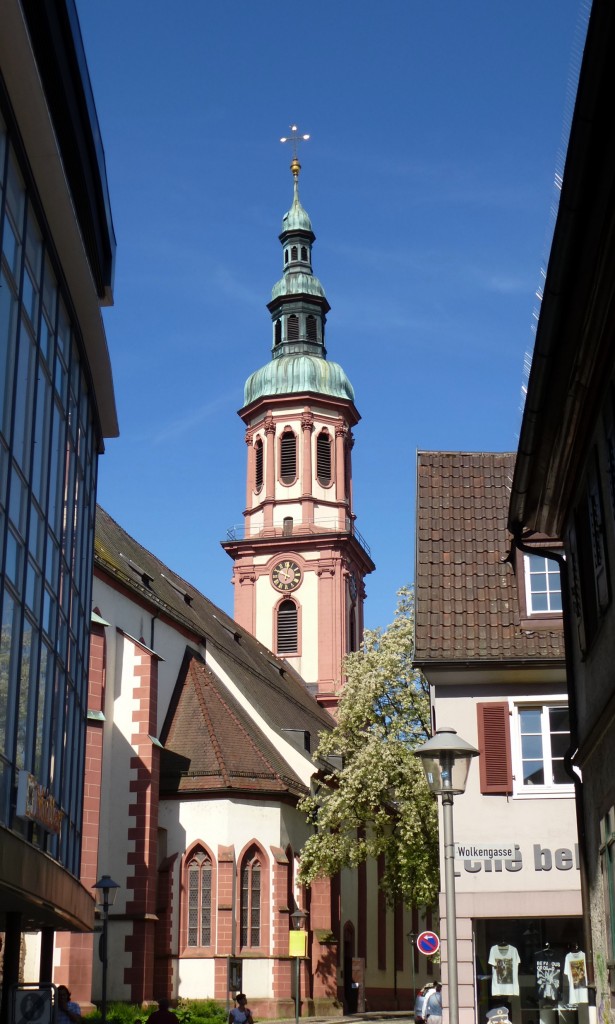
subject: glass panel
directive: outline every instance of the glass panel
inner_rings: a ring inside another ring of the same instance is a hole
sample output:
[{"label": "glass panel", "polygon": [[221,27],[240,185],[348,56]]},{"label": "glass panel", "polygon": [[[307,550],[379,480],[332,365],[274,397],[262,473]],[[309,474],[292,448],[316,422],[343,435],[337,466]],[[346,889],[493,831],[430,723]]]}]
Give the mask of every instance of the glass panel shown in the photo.
[{"label": "glass panel", "polygon": [[570,739],[568,733],[559,733],[551,736],[551,750],[552,758],[563,758],[570,745]]},{"label": "glass panel", "polygon": [[13,455],[29,477],[30,445],[34,415],[34,393],[36,358],[36,349],[32,338],[28,330],[22,329],[19,344],[13,444]]},{"label": "glass panel", "polygon": [[188,874],[188,946],[198,946],[198,892],[199,874],[198,865],[191,863]]},{"label": "glass panel", "polygon": [[9,701],[10,690],[9,685],[10,675],[15,656],[13,648],[13,637],[17,619],[17,609],[14,602],[5,591],[1,625],[0,640],[0,753],[7,753],[10,757],[12,745],[7,736],[7,724],[11,721],[12,717]]},{"label": "glass panel", "polygon": [[16,330],[18,319],[17,315],[18,307],[16,297],[4,272],[0,276],[0,429],[8,442],[10,427],[10,422],[13,399],[13,387],[14,379]]},{"label": "glass panel", "polygon": [[532,572],[531,577],[531,589],[533,595],[540,592],[545,592],[547,588],[547,576],[546,572],[538,572],[536,573]]},{"label": "glass panel", "polygon": [[249,901],[249,867],[244,865],[241,878],[241,946],[248,946],[248,923]]},{"label": "glass panel", "polygon": [[546,593],[541,593],[539,594],[532,592],[532,612],[544,611],[548,611],[548,597]]},{"label": "glass panel", "polygon": [[568,733],[570,728],[569,721],[569,711],[568,707],[553,707],[549,709],[549,717],[551,733],[556,732],[564,732]]},{"label": "glass panel", "polygon": [[212,881],[212,870],[211,863],[208,859],[203,865],[201,869],[201,945],[206,946],[211,945],[211,913],[212,893],[211,889]]},{"label": "glass panel", "polygon": [[251,876],[251,937],[250,941],[252,946],[258,946],[260,943],[260,865],[253,862]]},{"label": "glass panel", "polygon": [[544,772],[542,762],[534,761],[523,761],[523,777],[524,785],[544,785]]},{"label": "glass panel", "polygon": [[23,546],[11,530],[8,530],[7,538],[5,572],[7,579],[9,579],[17,591],[20,596],[22,592],[23,582],[23,561],[24,553]]},{"label": "glass panel", "polygon": [[542,737],[540,736],[533,735],[529,736],[522,736],[522,753],[524,759],[530,759],[538,761],[542,761],[543,754]]},{"label": "glass panel", "polygon": [[36,720],[36,730],[34,756],[34,773],[41,783],[46,784],[46,772],[43,765],[43,751],[49,745],[45,741],[46,700],[48,688],[53,675],[53,659],[48,646],[44,642],[41,646],[41,656],[39,674],[38,697]]},{"label": "glass panel", "polygon": [[521,730],[523,734],[536,733],[540,734],[542,730],[541,724],[542,708],[525,708],[520,710],[519,715],[521,726]]},{"label": "glass panel", "polygon": [[33,632],[35,634],[29,621],[25,618],[22,636],[18,710],[16,755],[15,760],[18,768],[25,768],[25,759],[27,736],[28,714],[28,707],[30,688],[30,663],[32,655]]},{"label": "glass panel", "polygon": [[572,785],[572,781],[565,770],[563,760],[554,760],[552,763],[552,771],[553,783],[559,785]]}]

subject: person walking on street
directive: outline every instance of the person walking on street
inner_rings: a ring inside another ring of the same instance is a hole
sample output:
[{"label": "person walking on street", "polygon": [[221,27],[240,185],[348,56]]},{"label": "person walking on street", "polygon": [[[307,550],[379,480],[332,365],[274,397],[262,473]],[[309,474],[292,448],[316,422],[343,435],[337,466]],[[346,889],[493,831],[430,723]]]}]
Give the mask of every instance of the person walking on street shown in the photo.
[{"label": "person walking on street", "polygon": [[438,981],[432,991],[428,996],[424,1008],[424,1018],[427,1024],[442,1024],[442,985]]},{"label": "person walking on street", "polygon": [[175,1024],[179,1024],[179,1020],[175,1013],[169,1010],[169,1000],[165,998],[158,1000],[159,1008],[150,1015],[148,1019],[148,1024]]}]

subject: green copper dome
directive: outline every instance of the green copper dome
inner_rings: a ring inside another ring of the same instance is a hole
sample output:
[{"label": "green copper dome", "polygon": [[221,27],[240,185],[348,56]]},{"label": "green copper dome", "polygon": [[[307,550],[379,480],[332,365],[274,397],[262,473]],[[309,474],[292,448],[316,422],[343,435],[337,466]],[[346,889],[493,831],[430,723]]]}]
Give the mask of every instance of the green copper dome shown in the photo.
[{"label": "green copper dome", "polygon": [[295,178],[294,198],[291,208],[284,215],[282,223],[282,232],[293,231],[301,231],[312,232],[312,226],[309,216],[299,201],[297,178]]},{"label": "green copper dome", "polygon": [[276,299],[281,296],[298,295],[312,295],[325,298],[325,294],[324,289],[320,281],[312,273],[302,272],[292,272],[284,275],[274,286],[272,290],[272,299]]},{"label": "green copper dome", "polygon": [[326,396],[344,399],[354,402],[354,390],[342,367],[338,364],[320,356],[303,354],[287,355],[274,359],[252,374],[246,382],[244,393],[244,406],[262,397],[307,392],[317,393]]}]

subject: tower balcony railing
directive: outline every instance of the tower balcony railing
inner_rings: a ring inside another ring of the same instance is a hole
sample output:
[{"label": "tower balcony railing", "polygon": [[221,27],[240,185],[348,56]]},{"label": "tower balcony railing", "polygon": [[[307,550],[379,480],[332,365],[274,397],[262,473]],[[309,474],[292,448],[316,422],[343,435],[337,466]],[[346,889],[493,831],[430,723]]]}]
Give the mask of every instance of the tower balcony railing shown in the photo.
[{"label": "tower balcony railing", "polygon": [[227,530],[226,541],[237,541],[261,538],[298,536],[309,534],[314,535],[332,532],[349,534],[355,538],[371,559],[371,549],[351,518],[346,516],[343,526],[336,516],[310,523],[286,522],[282,525],[277,524],[273,526],[253,525],[245,522],[231,527]]}]

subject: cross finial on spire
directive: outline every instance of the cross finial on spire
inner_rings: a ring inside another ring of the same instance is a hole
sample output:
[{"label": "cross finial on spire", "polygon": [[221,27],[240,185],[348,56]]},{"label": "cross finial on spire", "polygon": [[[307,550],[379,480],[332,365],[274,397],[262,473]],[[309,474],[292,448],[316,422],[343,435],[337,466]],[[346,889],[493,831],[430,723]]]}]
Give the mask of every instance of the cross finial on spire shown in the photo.
[{"label": "cross finial on spire", "polygon": [[301,167],[297,156],[298,144],[302,141],[306,141],[310,139],[310,134],[299,134],[297,124],[291,124],[290,129],[292,134],[286,137],[281,137],[280,140],[282,143],[291,142],[293,149],[293,156],[290,167],[296,184]]}]

